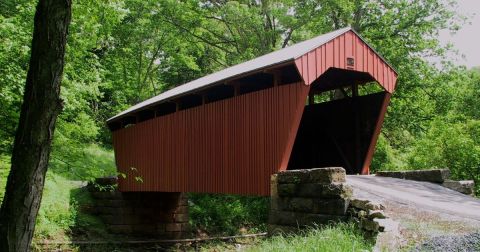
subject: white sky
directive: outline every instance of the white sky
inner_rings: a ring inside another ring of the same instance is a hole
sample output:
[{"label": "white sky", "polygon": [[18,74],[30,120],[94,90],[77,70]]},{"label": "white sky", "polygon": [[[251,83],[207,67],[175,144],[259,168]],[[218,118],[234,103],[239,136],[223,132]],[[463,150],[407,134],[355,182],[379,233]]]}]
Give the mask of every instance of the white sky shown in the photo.
[{"label": "white sky", "polygon": [[466,65],[468,68],[476,66],[480,66],[480,0],[457,0],[458,4],[458,13],[460,13],[469,16],[475,15],[469,18],[466,24],[454,35],[447,31],[441,31],[439,38],[442,44],[453,43],[454,49],[458,50],[459,56],[454,55],[450,55],[458,65]]}]

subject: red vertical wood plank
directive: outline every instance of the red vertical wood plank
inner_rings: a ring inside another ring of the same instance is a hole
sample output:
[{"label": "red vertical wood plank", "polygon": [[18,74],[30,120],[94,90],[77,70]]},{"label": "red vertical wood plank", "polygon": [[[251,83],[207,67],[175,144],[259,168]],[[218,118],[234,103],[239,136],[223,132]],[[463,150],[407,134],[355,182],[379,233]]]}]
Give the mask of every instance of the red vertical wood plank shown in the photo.
[{"label": "red vertical wood plank", "polygon": [[308,78],[309,82],[308,85],[309,85],[316,79],[317,75],[316,70],[317,72],[317,68],[316,63],[317,63],[315,49],[307,54],[308,62]]},{"label": "red vertical wood plank", "polygon": [[346,50],[345,35],[338,37],[339,39],[339,46],[338,50],[339,56],[339,62],[338,67],[344,69],[345,69],[346,57],[345,52]]},{"label": "red vertical wood plank", "polygon": [[328,42],[326,46],[326,69],[327,69],[334,66],[334,50],[333,41],[329,42]]},{"label": "red vertical wood plank", "polygon": [[317,48],[315,51],[315,57],[316,61],[315,62],[316,68],[316,72],[315,79],[319,77],[323,72],[322,67],[322,56],[321,52],[322,48]]},{"label": "red vertical wood plank", "polygon": [[381,131],[381,128],[383,124],[384,118],[387,111],[387,108],[390,101],[391,93],[385,92],[385,95],[381,110],[380,111],[379,116],[376,123],[374,132],[368,148],[365,160],[363,166],[362,170],[362,174],[369,174],[369,170],[375,149],[376,144]]}]

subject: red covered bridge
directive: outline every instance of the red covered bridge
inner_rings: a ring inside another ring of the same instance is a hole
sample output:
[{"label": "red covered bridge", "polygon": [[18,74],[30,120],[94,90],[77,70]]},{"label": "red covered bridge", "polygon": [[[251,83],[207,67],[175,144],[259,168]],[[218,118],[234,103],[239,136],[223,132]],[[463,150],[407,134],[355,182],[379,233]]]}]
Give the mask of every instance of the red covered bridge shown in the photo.
[{"label": "red covered bridge", "polygon": [[[283,170],[333,166],[342,166],[351,174],[368,174],[373,153],[390,97],[395,87],[397,76],[396,71],[352,29],[344,28],[294,45],[228,68],[182,85],[138,104],[109,119],[108,125],[112,132],[116,163],[119,171],[127,174],[127,178],[119,181],[119,190],[124,191],[198,192],[269,195],[270,175]],[[135,181],[138,176],[142,176],[143,182]]]}]

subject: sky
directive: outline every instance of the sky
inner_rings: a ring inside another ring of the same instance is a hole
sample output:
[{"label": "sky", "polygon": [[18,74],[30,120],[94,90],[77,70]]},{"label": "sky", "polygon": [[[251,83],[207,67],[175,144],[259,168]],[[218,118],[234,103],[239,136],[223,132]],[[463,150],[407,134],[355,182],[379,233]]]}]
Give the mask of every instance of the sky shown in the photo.
[{"label": "sky", "polygon": [[469,68],[476,66],[480,66],[480,0],[457,0],[458,4],[458,13],[470,16],[475,15],[469,18],[467,23],[455,34],[451,35],[449,31],[441,31],[439,37],[440,42],[443,44],[452,43],[455,49],[459,52],[460,56],[450,55],[454,60],[455,63],[459,65],[465,65]]}]

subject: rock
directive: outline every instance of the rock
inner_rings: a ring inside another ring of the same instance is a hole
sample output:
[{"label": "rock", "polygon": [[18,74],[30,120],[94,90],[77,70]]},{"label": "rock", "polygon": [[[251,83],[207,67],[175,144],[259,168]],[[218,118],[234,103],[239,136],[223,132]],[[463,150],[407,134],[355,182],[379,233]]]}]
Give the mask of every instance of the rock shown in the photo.
[{"label": "rock", "polygon": [[309,198],[300,198],[294,197],[296,198],[280,198],[279,201],[279,208],[283,210],[291,211],[296,212],[312,212],[313,210],[313,199]]},{"label": "rock", "polygon": [[295,184],[288,183],[290,184],[279,184],[277,188],[278,195],[282,197],[290,197],[294,196],[310,198],[349,198],[353,195],[353,190],[351,186],[340,183],[321,184],[317,183]]},{"label": "rock", "polygon": [[313,209],[312,213],[326,214],[331,215],[346,215],[347,210],[349,205],[349,200],[347,199],[315,199],[313,202]]},{"label": "rock", "polygon": [[350,201],[351,206],[355,207],[356,208],[364,210],[368,210],[368,208],[366,206],[370,201],[366,199],[361,199],[355,198]]},{"label": "rock", "polygon": [[380,219],[384,219],[386,218],[385,213],[381,210],[369,210],[368,213],[368,218],[371,219],[376,219],[374,218]]},{"label": "rock", "polygon": [[385,210],[385,207],[381,204],[380,203],[371,201],[366,199],[361,199],[355,198],[350,201],[351,206],[356,208],[368,211],[369,210]]},{"label": "rock", "polygon": [[366,208],[368,208],[363,210],[385,210],[385,207],[381,204],[377,202],[370,202],[366,204]]},{"label": "rock", "polygon": [[277,179],[279,184],[295,184],[314,183],[318,183],[329,184],[335,182],[345,182],[346,173],[344,169],[340,167],[329,167],[327,168],[317,168],[311,169],[293,170],[289,170],[278,173]]},{"label": "rock", "polygon": [[474,187],[475,185],[473,180],[458,181],[448,180],[447,180],[442,183],[442,186],[454,190],[463,194],[470,195],[474,196]]},{"label": "rock", "polygon": [[363,218],[360,223],[360,227],[365,230],[377,232],[379,230],[380,226],[378,222],[373,220],[368,220],[370,219]]},{"label": "rock", "polygon": [[442,183],[449,178],[450,174],[449,169],[431,169],[429,170],[420,170],[398,171],[380,171],[376,173],[376,176],[380,176],[397,178],[410,180],[423,181],[437,183]]}]

